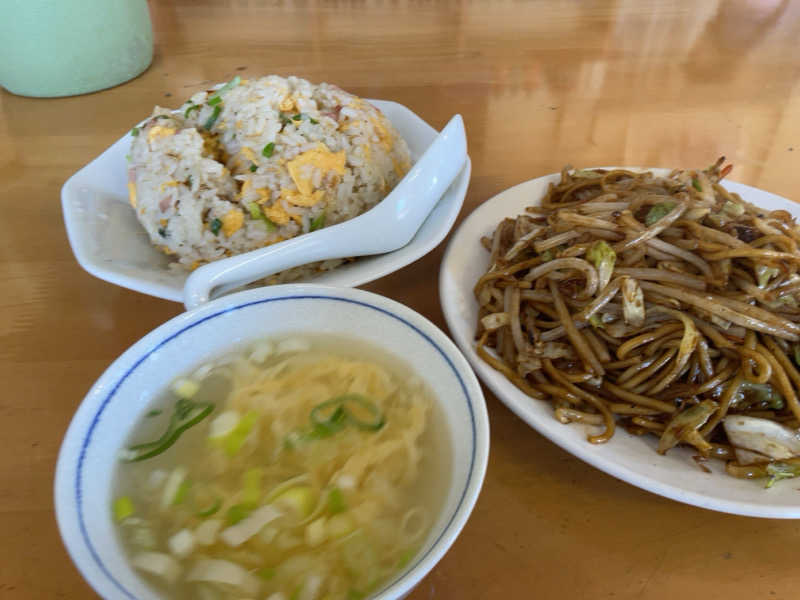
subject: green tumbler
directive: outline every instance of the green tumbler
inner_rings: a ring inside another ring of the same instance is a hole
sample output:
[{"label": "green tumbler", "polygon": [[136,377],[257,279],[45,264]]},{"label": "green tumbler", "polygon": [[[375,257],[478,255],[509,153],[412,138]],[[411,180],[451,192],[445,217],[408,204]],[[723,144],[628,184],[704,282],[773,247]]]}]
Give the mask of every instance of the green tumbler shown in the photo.
[{"label": "green tumbler", "polygon": [[15,94],[38,97],[52,97],[76,95],[108,88],[133,78],[149,67],[153,54],[153,36],[147,0],[0,0],[0,76],[0,85]]}]

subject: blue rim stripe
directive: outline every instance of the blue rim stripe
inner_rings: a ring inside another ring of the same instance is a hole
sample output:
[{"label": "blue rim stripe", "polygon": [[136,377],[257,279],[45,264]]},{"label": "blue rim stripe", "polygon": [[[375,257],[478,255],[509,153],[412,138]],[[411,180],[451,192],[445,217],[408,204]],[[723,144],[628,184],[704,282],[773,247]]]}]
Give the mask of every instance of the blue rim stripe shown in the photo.
[{"label": "blue rim stripe", "polygon": [[303,294],[258,300],[227,308],[214,313],[188,325],[166,338],[141,356],[117,382],[103,400],[91,423],[81,446],[78,462],[75,485],[75,494],[80,532],[93,559],[104,575],[130,600],[138,600],[109,571],[101,559],[89,537],[83,511],[83,468],[87,451],[96,428],[104,411],[122,384],[147,358],[184,333],[205,322],[225,314],[252,306],[272,302],[294,300],[325,300],[342,302],[357,305],[377,311],[408,326],[433,346],[446,362],[458,380],[469,410],[473,443],[467,480],[458,502],[456,509],[440,535],[433,543],[427,552],[377,593],[381,593],[404,577],[426,559],[433,549],[449,529],[453,521],[460,512],[464,499],[472,481],[477,443],[477,435],[474,411],[466,385],[451,359],[431,337],[409,321],[387,310],[362,301],[321,295]]}]

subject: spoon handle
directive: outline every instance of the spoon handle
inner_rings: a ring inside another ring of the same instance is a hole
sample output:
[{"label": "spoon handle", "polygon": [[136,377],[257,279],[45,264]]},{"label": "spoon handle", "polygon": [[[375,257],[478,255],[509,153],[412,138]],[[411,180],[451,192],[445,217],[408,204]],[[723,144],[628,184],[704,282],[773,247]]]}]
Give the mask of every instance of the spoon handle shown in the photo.
[{"label": "spoon handle", "polygon": [[411,240],[424,220],[461,170],[466,160],[466,139],[462,117],[455,115],[407,174],[387,197],[366,213],[342,223],[296,237],[274,245],[203,265],[190,274],[184,287],[184,304],[189,310],[209,301],[212,291],[223,293],[251,282],[294,267],[323,260],[378,254],[394,250],[403,246]]}]

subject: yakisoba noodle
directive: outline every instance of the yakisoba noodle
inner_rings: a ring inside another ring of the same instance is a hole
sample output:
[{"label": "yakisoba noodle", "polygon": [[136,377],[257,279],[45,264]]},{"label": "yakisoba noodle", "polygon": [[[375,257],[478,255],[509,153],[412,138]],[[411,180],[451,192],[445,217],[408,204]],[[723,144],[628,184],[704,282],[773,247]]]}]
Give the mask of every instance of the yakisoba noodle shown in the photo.
[{"label": "yakisoba noodle", "polygon": [[722,158],[705,171],[675,170],[666,177],[624,170],[563,170],[558,184],[551,184],[540,205],[527,208],[525,214],[503,220],[482,242],[490,254],[489,267],[473,289],[480,306],[476,338],[478,355],[531,397],[552,403],[557,420],[600,426],[588,438],[591,443],[608,442],[619,424],[634,435],[657,435],[659,454],[679,445],[694,447],[700,463],[709,456],[727,460],[726,470],[737,477],[769,477],[768,486],[779,479],[800,475],[800,405],[798,401],[800,348],[800,250],[800,229],[786,210],[764,211],[725,189],[720,182],[730,170]]}]

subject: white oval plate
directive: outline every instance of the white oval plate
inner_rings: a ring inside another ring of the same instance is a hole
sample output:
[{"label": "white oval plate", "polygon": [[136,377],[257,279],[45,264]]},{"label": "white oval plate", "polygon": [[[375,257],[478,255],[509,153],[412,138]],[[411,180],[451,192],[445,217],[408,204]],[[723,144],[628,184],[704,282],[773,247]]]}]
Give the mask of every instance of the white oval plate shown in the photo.
[{"label": "white oval plate", "polygon": [[[63,213],[69,241],[77,261],[90,274],[114,284],[157,297],[178,302],[183,302],[183,287],[188,273],[169,268],[169,259],[153,247],[128,202],[126,156],[129,152],[132,139],[128,132],[99,156],[71,177],[64,185],[61,192]],[[316,276],[312,282],[343,287],[356,287],[391,273],[419,259],[438,245],[449,232],[463,204],[471,172],[471,164],[468,157],[465,166],[414,237],[407,245],[393,252],[363,258]],[[395,102],[376,100],[368,100],[386,115],[407,142],[413,158],[418,158],[432,142],[438,132],[408,108]]]},{"label": "white oval plate", "polygon": [[[450,241],[441,266],[439,283],[442,308],[452,336],[479,376],[501,401],[537,431],[573,455],[617,478],[644,489],[669,498],[708,509],[750,516],[777,518],[800,518],[800,480],[785,480],[766,490],[763,481],[740,480],[726,475],[721,461],[710,460],[706,464],[713,472],[709,474],[702,472],[690,457],[697,452],[678,447],[662,457],[655,452],[657,438],[633,436],[620,428],[608,443],[594,446],[586,440],[587,427],[578,424],[563,425],[554,418],[550,404],[530,398],[478,357],[474,348],[474,335],[478,309],[472,290],[477,280],[488,267],[488,254],[479,241],[482,236],[491,234],[501,220],[524,212],[525,207],[539,203],[550,182],[558,182],[560,174],[551,174],[518,185],[498,194],[475,209],[461,225]],[[800,214],[797,204],[783,198],[736,182],[726,182],[726,188],[741,195],[743,199],[766,209],[785,209],[796,215]],[[668,174],[668,169],[650,169],[658,174]]]}]

